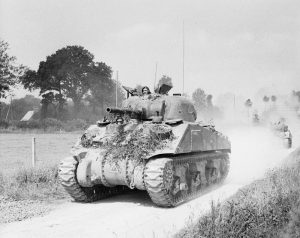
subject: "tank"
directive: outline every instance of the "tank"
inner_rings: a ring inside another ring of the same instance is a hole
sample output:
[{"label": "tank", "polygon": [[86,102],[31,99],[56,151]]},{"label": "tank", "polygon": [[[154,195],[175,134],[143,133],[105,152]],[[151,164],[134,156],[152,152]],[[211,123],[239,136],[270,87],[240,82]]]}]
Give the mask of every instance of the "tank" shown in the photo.
[{"label": "tank", "polygon": [[[163,207],[172,207],[198,196],[211,187],[222,182],[228,174],[229,168],[229,155],[231,151],[231,145],[229,139],[218,131],[212,126],[196,122],[197,114],[192,102],[178,94],[171,96],[166,94],[170,87],[162,84],[161,89],[155,91],[160,93],[128,97],[123,103],[122,108],[107,108],[107,116],[96,124],[89,127],[71,150],[71,156],[62,160],[59,166],[59,177],[62,185],[74,200],[80,202],[93,202],[131,189],[146,190],[155,205]],[[129,88],[125,88],[129,95],[135,95]]]},{"label": "tank", "polygon": [[253,125],[259,125],[260,124],[260,120],[259,116],[257,112],[255,112],[252,116],[252,121]]},{"label": "tank", "polygon": [[272,129],[274,134],[282,140],[282,143],[284,147],[288,149],[292,147],[292,134],[287,125],[284,118],[280,118],[278,122],[272,123],[271,126]]}]

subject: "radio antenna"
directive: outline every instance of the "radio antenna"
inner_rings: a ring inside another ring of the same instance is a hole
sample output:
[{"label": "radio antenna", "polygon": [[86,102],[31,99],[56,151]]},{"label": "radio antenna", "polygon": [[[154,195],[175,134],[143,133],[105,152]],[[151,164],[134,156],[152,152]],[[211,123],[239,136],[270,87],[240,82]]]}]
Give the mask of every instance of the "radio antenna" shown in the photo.
[{"label": "radio antenna", "polygon": [[115,94],[116,100],[115,98],[116,104],[115,106],[118,107],[118,71],[116,71],[116,86],[115,90],[116,90]]},{"label": "radio antenna", "polygon": [[154,81],[153,92],[155,91],[155,87],[157,79],[157,70],[158,64],[156,61],[155,73],[155,77]]},{"label": "radio antenna", "polygon": [[184,28],[184,22],[183,20],[182,31],[182,55],[183,59],[182,64],[182,95],[184,95],[184,87],[185,85],[184,86],[185,76],[184,78],[185,74],[185,40],[184,33],[185,35]]}]

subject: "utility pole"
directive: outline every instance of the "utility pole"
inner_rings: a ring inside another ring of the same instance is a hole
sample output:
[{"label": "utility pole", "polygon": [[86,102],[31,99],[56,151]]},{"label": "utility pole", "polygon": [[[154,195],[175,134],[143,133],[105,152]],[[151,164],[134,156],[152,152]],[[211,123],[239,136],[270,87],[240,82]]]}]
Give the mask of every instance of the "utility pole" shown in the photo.
[{"label": "utility pole", "polygon": [[[11,110],[12,104],[12,97],[11,95],[10,104],[7,112],[6,119],[5,118],[6,122],[8,120],[8,116],[10,112],[12,109]],[[12,120],[12,115],[11,118]]]},{"label": "utility pole", "polygon": [[118,71],[116,71],[116,90],[115,94],[116,98],[116,105],[115,105],[117,108],[118,104]]},{"label": "utility pole", "polygon": [[36,164],[36,138],[34,137],[32,137],[32,167],[34,168]]},{"label": "utility pole", "polygon": [[184,29],[184,20],[183,22],[183,26],[182,31],[183,35],[182,36],[182,45],[183,43],[182,48],[183,46],[182,50],[183,62],[182,61],[183,66],[182,64],[183,70],[182,68],[183,72],[183,76],[182,74],[183,79],[181,80],[183,80],[182,83],[182,95],[184,95],[184,85],[185,87],[184,83],[185,77],[184,79],[185,73],[185,63],[184,65],[185,61],[184,63],[185,59],[185,41],[184,32],[185,34]]},{"label": "utility pole", "polygon": [[234,111],[236,107],[236,101],[235,94],[233,100],[234,98]]}]

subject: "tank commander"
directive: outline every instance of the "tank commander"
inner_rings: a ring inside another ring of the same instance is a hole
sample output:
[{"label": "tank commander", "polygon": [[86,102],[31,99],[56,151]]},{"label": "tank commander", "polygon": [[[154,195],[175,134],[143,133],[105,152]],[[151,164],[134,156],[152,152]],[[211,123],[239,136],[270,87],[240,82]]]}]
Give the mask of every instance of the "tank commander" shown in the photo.
[{"label": "tank commander", "polygon": [[148,88],[150,87],[144,86],[142,89],[142,98],[145,99],[151,99],[152,98],[150,89]]},{"label": "tank commander", "polygon": [[147,95],[151,94],[151,93],[150,89],[146,86],[145,85],[142,89],[142,93],[143,95]]}]

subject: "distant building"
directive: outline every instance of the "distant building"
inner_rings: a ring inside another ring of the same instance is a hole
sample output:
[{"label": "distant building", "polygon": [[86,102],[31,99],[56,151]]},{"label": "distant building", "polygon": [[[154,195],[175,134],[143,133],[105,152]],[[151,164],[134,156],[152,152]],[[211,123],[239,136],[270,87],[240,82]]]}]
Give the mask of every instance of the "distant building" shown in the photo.
[{"label": "distant building", "polygon": [[33,116],[35,112],[36,111],[28,111],[20,121],[29,121]]}]

